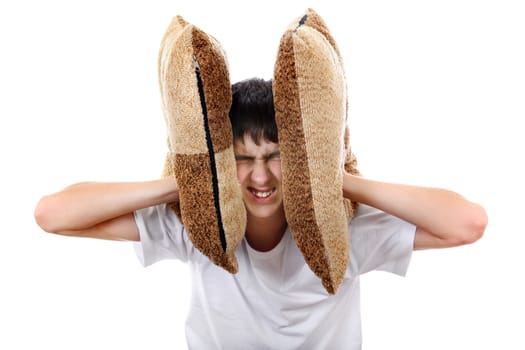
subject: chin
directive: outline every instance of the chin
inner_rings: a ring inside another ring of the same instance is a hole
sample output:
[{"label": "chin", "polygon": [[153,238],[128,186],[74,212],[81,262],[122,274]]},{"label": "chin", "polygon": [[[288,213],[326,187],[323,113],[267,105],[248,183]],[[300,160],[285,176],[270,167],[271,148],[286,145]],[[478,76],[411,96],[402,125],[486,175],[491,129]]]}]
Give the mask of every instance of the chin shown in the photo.
[{"label": "chin", "polygon": [[260,219],[268,219],[278,217],[284,217],[284,209],[282,203],[274,206],[270,206],[262,207],[257,205],[253,205],[247,206],[247,211],[249,216]]}]

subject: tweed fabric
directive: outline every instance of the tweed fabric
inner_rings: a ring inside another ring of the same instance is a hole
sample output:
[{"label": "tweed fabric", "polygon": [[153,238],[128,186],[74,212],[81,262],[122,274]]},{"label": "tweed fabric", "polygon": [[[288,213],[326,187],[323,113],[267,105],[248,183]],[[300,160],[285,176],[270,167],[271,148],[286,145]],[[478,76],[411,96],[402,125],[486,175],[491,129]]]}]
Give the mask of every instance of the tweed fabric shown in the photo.
[{"label": "tweed fabric", "polygon": [[234,253],[236,248],[244,236],[246,224],[246,213],[239,184],[235,172],[236,167],[232,144],[233,137],[228,115],[231,104],[231,88],[226,56],[218,41],[195,26],[185,21],[181,16],[176,16],[168,27],[162,40],[159,52],[158,67],[159,81],[162,103],[168,134],[168,150],[163,175],[176,178],[179,189],[179,202],[170,204],[183,223],[194,246],[214,263],[232,273],[238,272],[238,265]]},{"label": "tweed fabric", "polygon": [[[335,40],[331,34],[325,22],[313,9],[309,8],[306,12],[307,19],[304,24],[315,29],[325,37],[335,50],[340,62],[342,73],[345,76],[343,59],[341,53]],[[357,168],[357,159],[351,150],[350,139],[350,134],[348,124],[348,95],[346,95],[345,102],[345,136],[344,141],[345,151],[345,155],[344,169],[349,173],[353,175],[361,175]],[[357,202],[344,199],[348,219],[351,220],[358,206]],[[346,77],[345,79],[345,90],[346,88]]]},{"label": "tweed fabric", "polygon": [[341,57],[334,41],[322,19],[310,8],[305,15],[294,20],[282,36],[274,71],[274,98],[283,173],[283,194],[285,214],[293,236],[307,263],[329,293],[335,294],[344,276],[348,262],[349,246],[347,222],[353,215],[354,206],[350,203],[346,204],[342,194],[342,166],[349,166],[352,171],[355,167],[355,160],[349,150],[349,133],[346,125],[347,107],[346,82]]}]

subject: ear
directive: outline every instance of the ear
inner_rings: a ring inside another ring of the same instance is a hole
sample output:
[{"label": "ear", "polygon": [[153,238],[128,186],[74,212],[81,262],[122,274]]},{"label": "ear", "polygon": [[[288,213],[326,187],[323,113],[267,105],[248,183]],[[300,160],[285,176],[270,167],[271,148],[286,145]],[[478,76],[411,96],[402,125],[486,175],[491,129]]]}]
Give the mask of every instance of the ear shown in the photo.
[{"label": "ear", "polygon": [[164,169],[164,176],[174,176],[179,187],[180,204],[171,206],[180,217],[194,246],[216,264],[233,273],[237,271],[238,267],[234,252],[244,235],[246,224],[246,213],[239,184],[237,180],[236,167],[233,150],[233,137],[228,113],[231,105],[231,87],[226,56],[219,42],[195,26],[187,22],[182,17],[178,16],[173,19],[164,36],[159,52],[158,69],[160,89],[164,114],[168,132],[168,144],[169,150]]},{"label": "ear", "polygon": [[274,100],[282,161],[284,207],[287,220],[294,238],[306,261],[314,273],[321,278],[324,288],[333,295],[342,281],[347,267],[349,254],[348,219],[352,218],[354,206],[350,203],[346,207],[342,192],[342,171],[349,148],[345,146],[349,133],[346,126],[347,108],[346,84],[342,61],[338,48],[323,20],[310,8],[305,15],[294,20],[282,36],[274,71]]}]

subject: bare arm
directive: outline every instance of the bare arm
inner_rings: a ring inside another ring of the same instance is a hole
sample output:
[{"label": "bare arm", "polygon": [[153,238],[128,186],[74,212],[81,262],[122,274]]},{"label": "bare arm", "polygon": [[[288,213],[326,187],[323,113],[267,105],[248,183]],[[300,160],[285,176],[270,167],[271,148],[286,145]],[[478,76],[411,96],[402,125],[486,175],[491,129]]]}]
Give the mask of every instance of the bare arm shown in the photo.
[{"label": "bare arm", "polygon": [[457,193],[442,189],[388,183],[370,180],[345,173],[343,180],[343,193],[345,197],[369,205],[414,224],[417,228],[414,249],[428,249],[449,247],[472,243],[482,236],[487,224],[487,216],[485,210],[479,205],[465,199]]},{"label": "bare arm", "polygon": [[39,201],[35,209],[35,218],[39,226],[45,231],[64,235],[119,240],[128,240],[139,241],[138,230],[134,221],[133,212],[139,209],[164,203],[172,202],[178,200],[178,189],[174,179],[162,179],[153,181],[139,182],[115,183],[89,182],[81,183],[70,186],[59,192],[45,196]]}]

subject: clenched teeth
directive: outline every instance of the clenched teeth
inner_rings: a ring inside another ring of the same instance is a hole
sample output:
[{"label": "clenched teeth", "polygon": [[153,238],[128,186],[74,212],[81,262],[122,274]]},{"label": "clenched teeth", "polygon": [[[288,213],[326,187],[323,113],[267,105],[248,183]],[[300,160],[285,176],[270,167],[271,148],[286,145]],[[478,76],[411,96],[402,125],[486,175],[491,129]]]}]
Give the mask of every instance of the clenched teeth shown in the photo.
[{"label": "clenched teeth", "polygon": [[255,195],[256,197],[261,198],[266,198],[270,196],[273,192],[274,191],[270,191],[262,192],[252,190],[251,193]]}]

